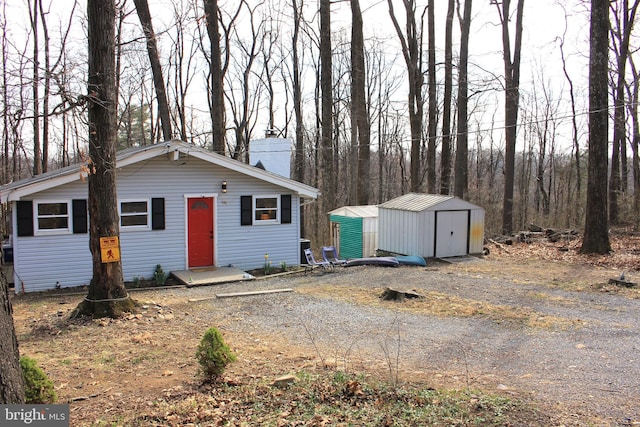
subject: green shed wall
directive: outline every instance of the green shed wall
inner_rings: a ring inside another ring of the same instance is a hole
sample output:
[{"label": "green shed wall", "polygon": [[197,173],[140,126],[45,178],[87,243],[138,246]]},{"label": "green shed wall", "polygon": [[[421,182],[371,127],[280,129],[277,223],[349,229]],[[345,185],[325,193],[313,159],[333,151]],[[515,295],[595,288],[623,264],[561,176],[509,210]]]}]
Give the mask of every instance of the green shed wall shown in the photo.
[{"label": "green shed wall", "polygon": [[361,218],[348,217],[337,215],[330,215],[330,221],[336,223],[340,223],[340,257],[344,259],[355,258],[361,258],[363,251],[363,219]]}]

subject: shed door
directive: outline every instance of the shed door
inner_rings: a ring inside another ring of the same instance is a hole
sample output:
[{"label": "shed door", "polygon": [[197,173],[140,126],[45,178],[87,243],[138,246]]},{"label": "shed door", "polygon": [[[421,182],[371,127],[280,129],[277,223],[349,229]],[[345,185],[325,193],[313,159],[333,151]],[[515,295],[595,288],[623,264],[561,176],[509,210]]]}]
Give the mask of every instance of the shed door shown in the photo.
[{"label": "shed door", "polygon": [[214,265],[214,230],[213,197],[187,198],[188,226],[188,268],[199,267],[208,267]]},{"label": "shed door", "polygon": [[436,211],[436,228],[435,257],[439,258],[441,257],[460,256],[468,254],[468,239],[469,217],[469,211]]}]

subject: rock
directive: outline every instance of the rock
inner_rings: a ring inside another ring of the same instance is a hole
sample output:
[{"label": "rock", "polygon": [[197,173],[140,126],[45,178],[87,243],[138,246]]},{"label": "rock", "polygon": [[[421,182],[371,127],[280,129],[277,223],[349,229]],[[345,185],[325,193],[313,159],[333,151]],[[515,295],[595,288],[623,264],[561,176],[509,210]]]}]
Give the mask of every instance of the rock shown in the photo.
[{"label": "rock", "polygon": [[282,388],[286,388],[297,381],[297,377],[293,375],[289,374],[290,375],[285,375],[278,378],[274,380],[271,384],[272,387]]}]

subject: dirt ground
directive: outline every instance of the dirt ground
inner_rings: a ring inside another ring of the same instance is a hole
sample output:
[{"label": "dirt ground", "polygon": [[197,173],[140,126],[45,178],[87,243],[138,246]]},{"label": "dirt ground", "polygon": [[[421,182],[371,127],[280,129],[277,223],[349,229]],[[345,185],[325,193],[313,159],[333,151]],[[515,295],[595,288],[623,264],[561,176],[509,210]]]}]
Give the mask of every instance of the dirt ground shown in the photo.
[{"label": "dirt ground", "polygon": [[[68,321],[67,316],[85,295],[66,292],[18,295],[13,298],[14,320],[22,353],[36,359],[54,381],[60,401],[70,402],[72,425],[119,425],[131,415],[151,410],[158,398],[176,402],[199,387],[195,350],[206,328],[217,325],[239,359],[225,371],[229,384],[276,378],[284,374],[330,367],[386,377],[395,373],[399,380],[423,381],[432,385],[456,388],[473,386],[529,401],[538,406],[552,425],[640,425],[640,413],[635,402],[640,391],[639,358],[640,290],[607,284],[623,272],[629,281],[640,281],[640,237],[627,234],[612,236],[613,254],[605,256],[578,255],[579,241],[561,245],[544,241],[509,245],[488,244],[491,253],[477,262],[431,263],[426,267],[397,268],[355,267],[324,274],[294,274],[241,283],[191,288],[178,287],[131,291],[132,297],[142,304],[140,311],[120,319]],[[403,353],[394,366],[382,355],[367,325],[389,325],[402,324]],[[387,286],[415,290],[426,295],[425,301],[381,302],[376,296]],[[221,299],[215,293],[287,288],[294,292]],[[411,324],[430,325],[424,336],[412,333]],[[602,349],[599,342],[616,348]]]}]

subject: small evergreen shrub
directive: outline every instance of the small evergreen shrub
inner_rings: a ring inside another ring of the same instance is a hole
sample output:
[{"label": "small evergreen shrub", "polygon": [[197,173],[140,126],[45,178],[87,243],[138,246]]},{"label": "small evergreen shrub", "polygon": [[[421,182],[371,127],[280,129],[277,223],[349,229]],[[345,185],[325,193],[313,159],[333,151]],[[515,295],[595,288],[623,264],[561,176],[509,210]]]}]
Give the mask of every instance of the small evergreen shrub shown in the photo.
[{"label": "small evergreen shrub", "polygon": [[205,333],[197,349],[196,357],[201,367],[202,373],[206,381],[214,381],[220,377],[228,364],[236,361],[236,357],[231,351],[228,345],[224,343],[221,333],[215,327],[211,327]]},{"label": "small evergreen shrub", "polygon": [[154,279],[157,285],[163,285],[167,282],[168,274],[163,271],[162,266],[158,263],[154,272]]},{"label": "small evergreen shrub", "polygon": [[57,399],[57,395],[54,389],[53,383],[42,369],[37,366],[37,362],[33,359],[27,356],[20,356],[20,364],[25,384],[25,403],[34,404],[56,403]]}]

